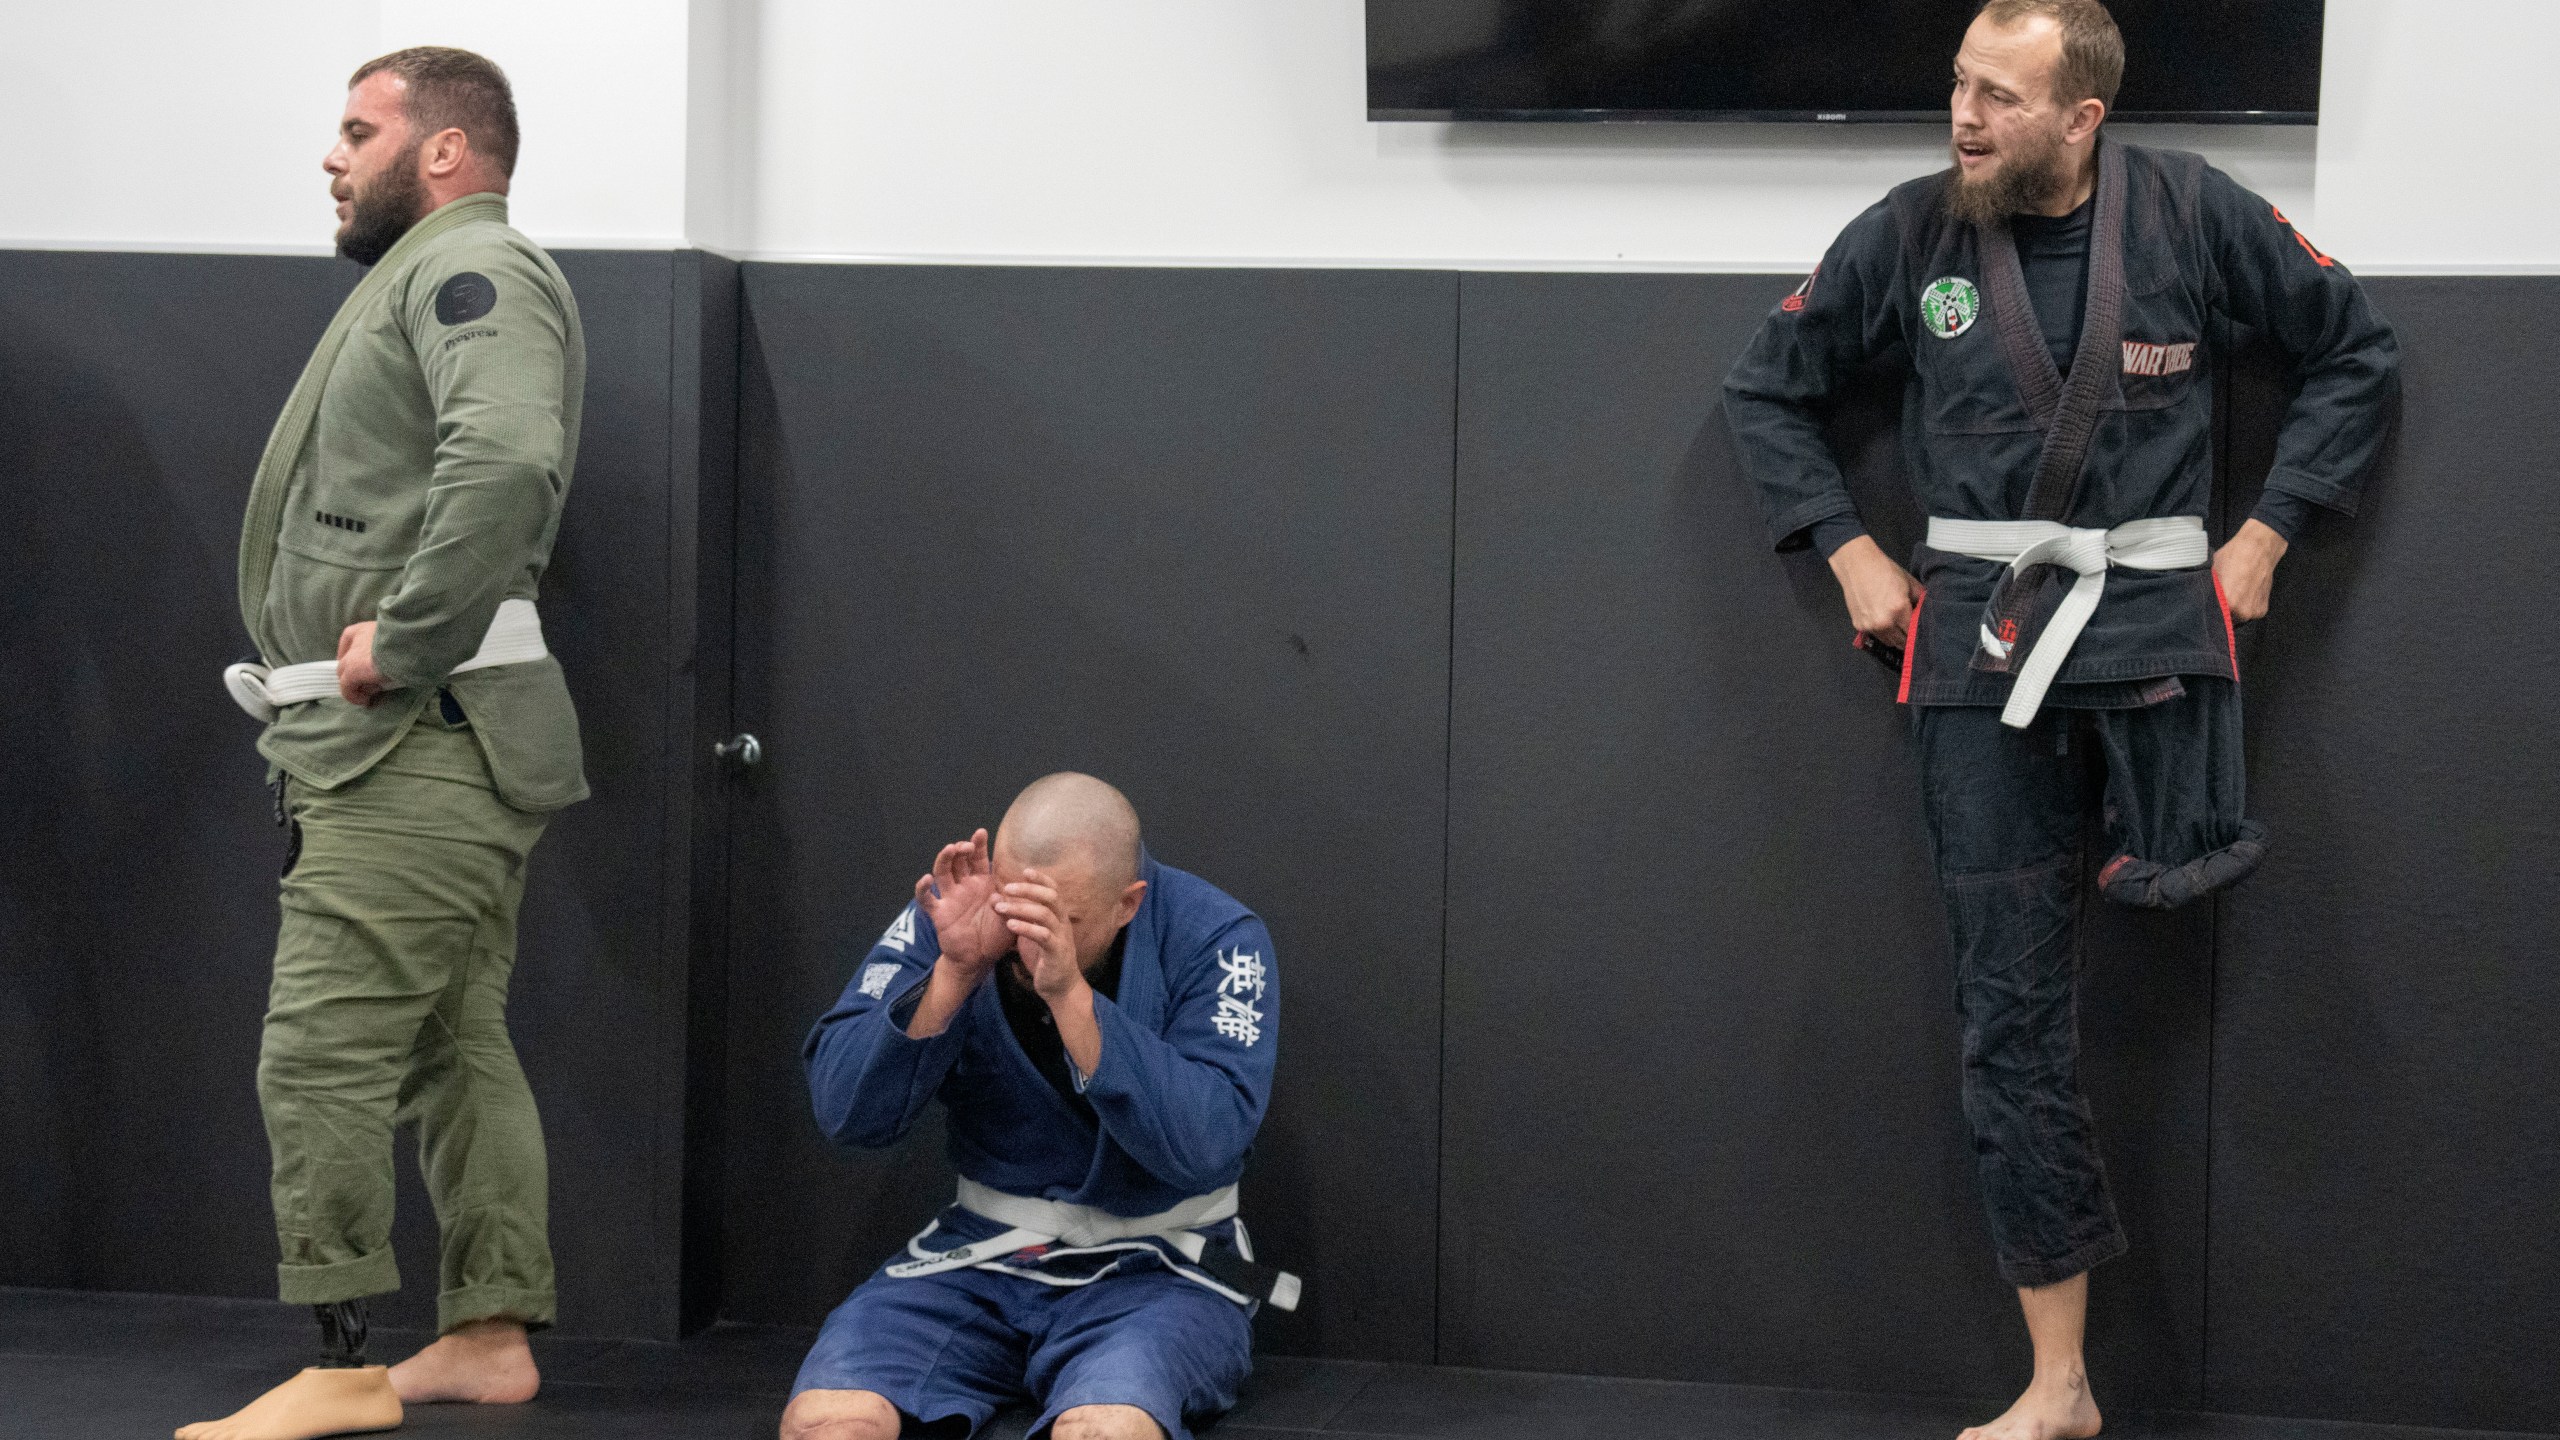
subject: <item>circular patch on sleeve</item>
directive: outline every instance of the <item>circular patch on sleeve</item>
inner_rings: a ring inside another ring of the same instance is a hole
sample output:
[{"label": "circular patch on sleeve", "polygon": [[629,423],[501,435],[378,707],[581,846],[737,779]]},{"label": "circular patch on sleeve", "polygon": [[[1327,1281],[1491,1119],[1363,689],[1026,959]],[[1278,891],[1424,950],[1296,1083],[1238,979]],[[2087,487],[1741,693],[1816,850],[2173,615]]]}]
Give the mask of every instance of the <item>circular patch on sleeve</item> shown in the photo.
[{"label": "circular patch on sleeve", "polygon": [[437,319],[448,326],[479,319],[493,311],[498,299],[495,285],[489,278],[476,272],[465,271],[454,275],[443,284],[436,294],[435,311]]},{"label": "circular patch on sleeve", "polygon": [[1953,339],[1966,332],[1977,318],[1980,306],[1979,295],[1973,283],[1963,277],[1943,277],[1929,283],[1923,290],[1921,298],[1922,317],[1929,332],[1941,339]]}]

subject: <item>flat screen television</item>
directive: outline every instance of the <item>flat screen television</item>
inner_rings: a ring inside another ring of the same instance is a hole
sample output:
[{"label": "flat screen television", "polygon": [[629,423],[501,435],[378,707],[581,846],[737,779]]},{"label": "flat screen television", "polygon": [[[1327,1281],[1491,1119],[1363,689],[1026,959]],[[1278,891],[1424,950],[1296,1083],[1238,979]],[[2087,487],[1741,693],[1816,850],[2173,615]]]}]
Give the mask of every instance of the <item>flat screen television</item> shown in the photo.
[{"label": "flat screen television", "polygon": [[[1947,115],[1951,61],[1979,0],[1367,0],[1368,100],[1372,120],[1897,122],[1937,120]],[[2112,118],[2124,121],[2305,124],[2317,121],[2324,0],[2113,0],[2109,7],[2125,37],[2128,67]]]}]

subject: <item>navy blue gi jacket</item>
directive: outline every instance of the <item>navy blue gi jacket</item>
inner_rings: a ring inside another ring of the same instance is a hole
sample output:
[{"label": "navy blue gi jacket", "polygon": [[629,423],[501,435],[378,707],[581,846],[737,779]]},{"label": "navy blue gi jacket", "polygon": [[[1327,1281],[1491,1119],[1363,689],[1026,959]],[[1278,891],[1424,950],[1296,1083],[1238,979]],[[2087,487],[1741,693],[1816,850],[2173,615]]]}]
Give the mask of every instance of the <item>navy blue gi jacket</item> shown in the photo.
[{"label": "navy blue gi jacket", "polygon": [[841,1143],[880,1147],[902,1138],[935,1096],[947,1107],[949,1157],[958,1173],[1003,1192],[1093,1206],[1121,1216],[1148,1216],[1238,1180],[1268,1102],[1276,1053],[1278,989],[1271,940],[1260,919],[1214,885],[1147,856],[1140,869],[1148,888],[1129,926],[1116,999],[1094,996],[1103,1049],[1098,1069],[1083,1082],[1090,1115],[1077,1111],[1041,1073],[1013,1036],[992,976],[969,997],[943,1034],[919,1041],[903,1032],[940,949],[929,919],[912,904],[873,948],[835,1005],[817,1023],[803,1049],[815,1113],[822,1130]]},{"label": "navy blue gi jacket", "polygon": [[[2065,524],[2102,529],[2140,518],[2210,514],[2213,416],[2208,317],[2219,313],[2263,331],[2293,360],[2300,389],[2283,422],[2268,488],[2352,514],[2361,482],[2384,438],[2398,361],[2395,337],[2349,273],[2298,235],[2276,208],[2192,154],[2100,140],[2100,162],[2123,165],[2123,358],[2102,399],[2095,434]],[[1927,515],[1973,520],[2019,519],[2046,437],[2029,389],[2056,383],[2041,346],[2029,361],[2004,344],[1981,235],[1946,212],[1947,171],[1903,184],[1847,226],[1806,284],[1776,307],[1729,374],[1723,395],[1743,471],[1758,489],[1772,538],[1780,550],[1803,546],[1809,526],[1856,509],[1820,427],[1826,405],[1858,367],[1898,350],[1909,362],[1900,429],[1911,483]],[[2184,571],[2110,570],[2102,603],[2065,662],[2048,703],[2096,702],[2125,682],[2177,674],[2237,676],[2228,615],[2208,567]],[[1911,566],[1927,591],[1915,627],[1904,698],[1919,704],[2001,705],[2013,677],[1967,668],[1980,616],[2002,567],[1921,545]],[[1980,315],[1922,302],[1940,280],[1978,299]]]}]

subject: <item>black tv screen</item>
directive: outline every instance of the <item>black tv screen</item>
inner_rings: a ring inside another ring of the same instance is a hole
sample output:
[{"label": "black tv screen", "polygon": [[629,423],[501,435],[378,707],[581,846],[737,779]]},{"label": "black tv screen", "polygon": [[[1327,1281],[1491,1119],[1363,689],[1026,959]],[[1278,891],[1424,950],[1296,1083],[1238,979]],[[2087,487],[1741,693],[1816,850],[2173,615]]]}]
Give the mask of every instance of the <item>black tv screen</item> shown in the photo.
[{"label": "black tv screen", "polygon": [[[1368,92],[1372,120],[1565,120],[1920,121],[1947,115],[1952,60],[1979,0],[1367,0]],[[2113,0],[2109,7],[2125,37],[2128,67],[2112,118],[2130,121],[2311,124],[2317,117],[2324,0]]]}]

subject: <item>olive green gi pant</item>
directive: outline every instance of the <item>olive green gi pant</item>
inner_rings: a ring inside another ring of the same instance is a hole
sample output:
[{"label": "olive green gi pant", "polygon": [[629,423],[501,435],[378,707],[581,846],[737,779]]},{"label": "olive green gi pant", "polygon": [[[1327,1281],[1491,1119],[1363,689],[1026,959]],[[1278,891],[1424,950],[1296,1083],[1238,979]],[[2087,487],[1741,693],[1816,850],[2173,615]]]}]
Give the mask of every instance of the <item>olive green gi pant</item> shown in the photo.
[{"label": "olive green gi pant", "polygon": [[537,1109],[506,1030],[506,1006],[526,859],[548,820],[503,804],[468,725],[446,725],[435,704],[373,770],[331,792],[286,780],[298,849],[282,882],[282,919],[257,1080],[273,1161],[272,1193],[281,1249],[280,1298],[317,1305],[397,1290],[400,1282],[389,1243],[394,1209],[393,1128],[416,1124],[424,1174],[442,1232],[440,1329],[496,1317],[545,1326],[555,1317],[554,1272],[547,1236],[547,1165]]}]

